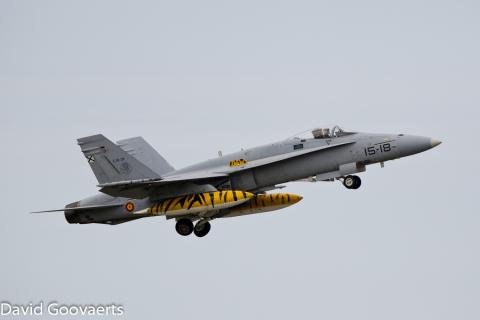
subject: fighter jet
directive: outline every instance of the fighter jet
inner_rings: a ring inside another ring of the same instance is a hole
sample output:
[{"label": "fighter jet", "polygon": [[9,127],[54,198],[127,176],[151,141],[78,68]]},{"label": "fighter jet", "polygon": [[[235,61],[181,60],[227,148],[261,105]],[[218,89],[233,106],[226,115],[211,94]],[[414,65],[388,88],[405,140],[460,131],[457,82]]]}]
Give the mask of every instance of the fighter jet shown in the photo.
[{"label": "fighter jet", "polygon": [[176,170],[141,137],[130,138],[114,143],[100,134],[77,139],[80,148],[97,179],[100,193],[67,205],[62,209],[37,212],[63,211],[67,222],[73,224],[97,223],[114,225],[147,217],[163,216],[176,221],[175,229],[181,236],[188,236],[193,232],[198,238],[209,234],[212,220],[278,210],[294,204],[303,199],[300,195],[268,192],[283,188],[281,184],[294,181],[340,181],[348,189],[359,189],[362,180],[356,174],[366,171],[367,166],[412,155],[425,151],[439,145],[440,141],[428,137],[398,134],[377,134],[348,131],[337,126],[331,128],[316,128],[278,142],[239,151],[231,154],[219,156],[182,169]]}]

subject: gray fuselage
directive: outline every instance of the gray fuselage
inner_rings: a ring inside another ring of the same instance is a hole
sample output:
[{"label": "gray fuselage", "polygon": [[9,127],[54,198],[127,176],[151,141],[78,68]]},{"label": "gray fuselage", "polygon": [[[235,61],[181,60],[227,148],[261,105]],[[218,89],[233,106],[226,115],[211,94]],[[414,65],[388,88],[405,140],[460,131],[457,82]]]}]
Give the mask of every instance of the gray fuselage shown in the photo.
[{"label": "gray fuselage", "polygon": [[[219,189],[227,189],[247,191],[257,193],[272,189],[278,184],[294,181],[316,176],[318,180],[327,180],[342,177],[346,175],[364,171],[366,165],[396,159],[425,151],[437,145],[437,141],[427,137],[398,134],[378,134],[341,132],[340,134],[318,138],[292,138],[277,142],[244,150],[215,158],[165,174],[161,179],[197,172],[221,172],[229,168],[229,163],[240,159],[248,164],[264,159],[272,159],[278,156],[278,161],[271,161],[264,165],[255,166],[246,170],[232,171],[228,176],[196,181],[180,185],[173,183],[160,187],[155,197],[150,197],[143,199],[130,199],[122,197],[114,197],[101,193],[70,205],[79,206],[121,204],[132,200],[137,209],[146,208],[159,199],[188,194],[194,192],[201,192]],[[98,210],[94,212],[70,213],[65,214],[68,221],[72,223],[86,223],[95,222],[116,224],[134,219],[122,207]],[[303,149],[304,154],[288,157],[291,154],[297,153]],[[320,149],[317,151],[307,152],[311,149]]]}]

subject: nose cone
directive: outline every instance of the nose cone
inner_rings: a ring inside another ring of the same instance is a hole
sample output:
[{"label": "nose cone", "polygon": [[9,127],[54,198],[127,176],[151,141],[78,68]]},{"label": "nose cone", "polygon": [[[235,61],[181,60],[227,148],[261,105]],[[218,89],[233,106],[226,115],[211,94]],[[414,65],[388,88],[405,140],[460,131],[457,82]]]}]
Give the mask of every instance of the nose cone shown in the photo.
[{"label": "nose cone", "polygon": [[418,153],[423,152],[432,148],[439,145],[441,142],[438,140],[427,137],[410,135],[406,135],[399,138],[399,153],[400,157],[412,155]]}]

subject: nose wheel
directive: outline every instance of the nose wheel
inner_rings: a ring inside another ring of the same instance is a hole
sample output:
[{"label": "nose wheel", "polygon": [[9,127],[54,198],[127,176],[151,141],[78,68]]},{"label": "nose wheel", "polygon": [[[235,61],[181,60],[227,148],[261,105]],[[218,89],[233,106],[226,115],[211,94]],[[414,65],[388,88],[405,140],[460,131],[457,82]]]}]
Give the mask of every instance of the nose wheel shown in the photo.
[{"label": "nose wheel", "polygon": [[343,185],[348,189],[358,189],[361,185],[361,181],[360,177],[352,175],[348,175],[350,176],[346,176],[343,181]]}]

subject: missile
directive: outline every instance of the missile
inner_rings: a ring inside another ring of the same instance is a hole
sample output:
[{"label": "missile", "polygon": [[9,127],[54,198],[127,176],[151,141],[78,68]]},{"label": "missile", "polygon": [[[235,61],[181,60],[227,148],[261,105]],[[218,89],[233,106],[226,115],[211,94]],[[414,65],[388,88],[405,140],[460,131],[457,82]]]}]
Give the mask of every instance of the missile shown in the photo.
[{"label": "missile", "polygon": [[287,194],[278,193],[274,194],[262,194],[254,195],[249,201],[235,207],[225,210],[228,212],[222,217],[232,217],[251,214],[272,211],[284,208],[294,204],[298,202],[304,198],[300,196],[293,194]]},{"label": "missile", "polygon": [[160,215],[177,216],[230,208],[247,202],[255,196],[251,193],[242,191],[226,190],[228,191],[217,191],[193,194],[162,200],[154,205],[142,210],[134,212],[135,214],[152,215]]}]

